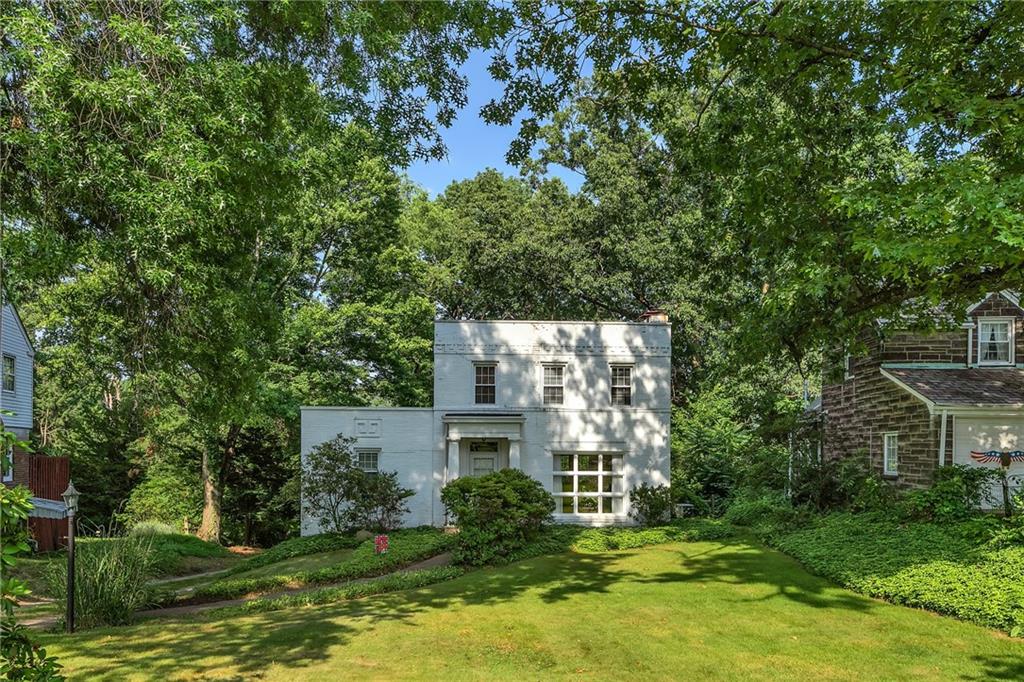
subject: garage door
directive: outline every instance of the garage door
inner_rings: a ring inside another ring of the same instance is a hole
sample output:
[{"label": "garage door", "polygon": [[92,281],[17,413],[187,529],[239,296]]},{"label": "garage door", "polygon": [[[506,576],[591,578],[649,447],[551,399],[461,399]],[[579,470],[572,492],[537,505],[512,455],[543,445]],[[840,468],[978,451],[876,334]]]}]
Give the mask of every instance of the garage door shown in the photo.
[{"label": "garage door", "polygon": [[[1008,450],[1024,450],[1024,418],[1013,417],[999,418],[970,418],[956,417],[954,439],[954,463],[993,469],[999,469],[999,463],[980,463],[971,456],[972,452],[986,452]],[[1013,488],[1019,487],[1024,476],[1024,463],[1013,463],[1010,468],[1011,484]],[[997,483],[992,487],[993,501],[985,506],[1001,507],[1002,501],[1001,486]]]}]

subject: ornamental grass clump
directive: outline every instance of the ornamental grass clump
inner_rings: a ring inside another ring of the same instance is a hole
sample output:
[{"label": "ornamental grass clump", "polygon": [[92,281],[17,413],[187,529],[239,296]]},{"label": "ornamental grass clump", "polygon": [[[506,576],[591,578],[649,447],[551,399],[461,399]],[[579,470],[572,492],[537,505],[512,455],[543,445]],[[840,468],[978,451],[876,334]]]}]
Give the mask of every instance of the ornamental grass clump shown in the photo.
[{"label": "ornamental grass clump", "polygon": [[[145,536],[130,536],[121,538],[81,541],[76,548],[76,578],[75,601],[76,627],[83,629],[104,625],[122,625],[130,622],[134,613],[150,604],[152,596],[148,581],[153,572],[155,556],[152,546],[152,538]],[[51,593],[66,604],[67,594],[67,565],[63,560],[50,565],[47,577]]]}]

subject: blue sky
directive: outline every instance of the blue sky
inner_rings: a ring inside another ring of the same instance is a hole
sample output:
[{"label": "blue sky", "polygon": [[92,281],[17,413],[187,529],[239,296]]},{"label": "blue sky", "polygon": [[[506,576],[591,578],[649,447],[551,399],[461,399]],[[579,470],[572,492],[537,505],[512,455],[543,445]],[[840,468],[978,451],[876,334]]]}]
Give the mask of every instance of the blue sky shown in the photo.
[{"label": "blue sky", "polygon": [[[408,176],[432,195],[440,194],[451,182],[472,177],[489,166],[509,175],[518,175],[518,169],[505,163],[505,155],[518,127],[514,125],[505,127],[488,124],[480,117],[480,107],[501,94],[502,85],[492,79],[487,70],[489,56],[476,50],[461,70],[469,78],[468,105],[460,111],[458,118],[451,127],[442,132],[448,152],[447,158],[437,161],[418,161],[407,169]],[[549,173],[562,179],[573,191],[581,184],[580,175],[551,165]]]}]

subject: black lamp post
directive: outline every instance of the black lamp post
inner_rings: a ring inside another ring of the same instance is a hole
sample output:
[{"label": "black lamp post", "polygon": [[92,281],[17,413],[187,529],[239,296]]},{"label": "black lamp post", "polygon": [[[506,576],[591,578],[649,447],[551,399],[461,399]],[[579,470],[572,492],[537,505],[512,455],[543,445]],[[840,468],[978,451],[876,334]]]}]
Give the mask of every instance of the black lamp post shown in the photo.
[{"label": "black lamp post", "polygon": [[68,521],[68,531],[67,535],[68,545],[66,623],[67,633],[73,633],[75,626],[75,536],[74,517],[78,507],[79,492],[75,489],[73,482],[69,480],[69,487],[61,494],[66,506],[66,514]]}]

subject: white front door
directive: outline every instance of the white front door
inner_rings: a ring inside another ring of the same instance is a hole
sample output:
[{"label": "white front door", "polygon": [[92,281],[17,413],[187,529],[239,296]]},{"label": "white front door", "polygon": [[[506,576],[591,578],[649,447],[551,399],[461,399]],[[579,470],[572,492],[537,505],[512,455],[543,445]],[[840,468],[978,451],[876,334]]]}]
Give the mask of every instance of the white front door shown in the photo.
[{"label": "white front door", "polygon": [[[982,467],[997,470],[1001,465],[994,460],[995,454],[1004,451],[1016,452],[1024,449],[1024,419],[1012,417],[1000,417],[970,418],[957,416],[954,420],[955,425],[953,461],[957,464]],[[1011,491],[1021,485],[1021,477],[1024,477],[1024,464],[1015,462],[1009,468]],[[1002,506],[1002,489],[1000,483],[994,483],[991,490],[992,499],[982,506],[998,508]]]}]

